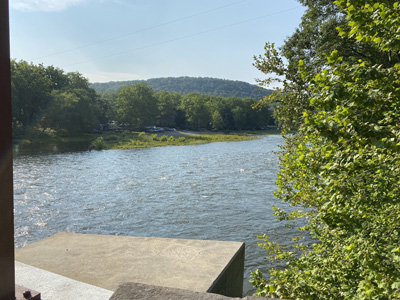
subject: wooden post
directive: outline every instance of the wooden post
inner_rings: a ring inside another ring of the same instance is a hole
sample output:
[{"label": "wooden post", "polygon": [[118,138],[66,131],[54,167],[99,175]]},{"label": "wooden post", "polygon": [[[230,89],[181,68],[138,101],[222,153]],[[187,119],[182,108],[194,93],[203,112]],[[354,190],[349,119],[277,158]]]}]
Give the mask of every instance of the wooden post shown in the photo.
[{"label": "wooden post", "polygon": [[9,23],[9,7],[8,0],[0,0],[0,300],[10,300],[15,299],[15,277],[14,254],[14,227],[13,204],[13,185],[12,152],[12,126],[11,103],[11,87],[10,64]]}]

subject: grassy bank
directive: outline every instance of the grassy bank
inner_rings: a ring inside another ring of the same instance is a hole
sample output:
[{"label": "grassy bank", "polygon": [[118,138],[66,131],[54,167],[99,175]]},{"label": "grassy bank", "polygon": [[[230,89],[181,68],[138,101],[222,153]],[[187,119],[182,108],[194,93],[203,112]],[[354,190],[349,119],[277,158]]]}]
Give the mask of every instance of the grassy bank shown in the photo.
[{"label": "grassy bank", "polygon": [[80,151],[84,151],[88,150],[90,145],[98,138],[99,134],[82,134],[78,136],[62,136],[43,134],[37,134],[29,136],[16,138],[13,139],[13,147],[16,154],[48,153],[71,152]]},{"label": "grassy bank", "polygon": [[92,144],[92,149],[123,149],[142,148],[151,147],[192,145],[216,142],[226,142],[235,141],[252,140],[257,138],[257,136],[253,134],[228,134],[206,133],[173,132],[158,134],[149,134],[142,132],[138,133],[105,134],[103,134],[96,139]]},{"label": "grassy bank", "polygon": [[97,134],[82,134],[78,136],[62,136],[42,134],[23,138],[15,139],[13,142],[21,147],[33,148],[40,147],[50,148],[57,147],[64,147],[67,149],[72,145],[80,145],[80,151],[85,150],[120,149],[145,148],[149,147],[176,146],[192,145],[216,142],[225,142],[251,140],[258,138],[258,136],[266,134],[277,134],[277,131],[259,131],[227,133],[199,132],[177,131],[171,132],[153,133],[137,132],[109,133]]},{"label": "grassy bank", "polygon": [[86,133],[87,134],[82,134],[75,136],[58,136],[54,134],[51,135],[47,134],[39,134],[22,137],[13,138],[13,144],[24,145],[42,145],[50,143],[55,145],[65,143],[79,143],[92,142],[100,135],[96,134]]}]

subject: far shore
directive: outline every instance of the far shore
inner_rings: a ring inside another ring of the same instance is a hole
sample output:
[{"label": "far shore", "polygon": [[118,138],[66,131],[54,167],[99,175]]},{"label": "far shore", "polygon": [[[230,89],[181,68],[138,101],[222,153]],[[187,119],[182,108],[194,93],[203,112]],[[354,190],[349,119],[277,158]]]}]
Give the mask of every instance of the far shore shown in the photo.
[{"label": "far shore", "polygon": [[[179,131],[169,131],[153,133],[122,133],[118,139],[114,136],[110,139],[110,136],[103,136],[98,138],[92,145],[94,150],[111,149],[121,149],[142,148],[151,147],[174,146],[179,146],[200,144],[216,142],[226,142],[252,140],[259,138],[259,136],[268,133],[262,132],[241,132],[227,133],[203,131],[192,131],[183,130]],[[105,142],[100,145],[99,149],[96,149],[96,143],[101,139]]]},{"label": "far shore", "polygon": [[117,132],[87,133],[78,135],[62,136],[47,134],[40,134],[23,138],[14,139],[14,144],[23,147],[32,147],[39,146],[56,147],[60,145],[79,144],[86,145],[82,149],[91,150],[124,149],[141,148],[171,146],[177,146],[192,145],[216,142],[226,142],[250,140],[256,139],[263,135],[280,134],[280,131],[276,130],[242,131],[224,132],[202,131],[178,130],[174,131],[152,132]]}]

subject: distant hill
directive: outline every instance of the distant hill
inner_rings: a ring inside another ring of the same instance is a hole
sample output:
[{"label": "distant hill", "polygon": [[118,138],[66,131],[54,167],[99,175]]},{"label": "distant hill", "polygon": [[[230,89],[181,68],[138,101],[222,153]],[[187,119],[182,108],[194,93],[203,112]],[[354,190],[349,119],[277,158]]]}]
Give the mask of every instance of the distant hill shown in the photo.
[{"label": "distant hill", "polygon": [[169,92],[178,92],[182,94],[185,94],[193,92],[197,92],[204,94],[226,97],[232,96],[244,98],[248,97],[259,100],[265,96],[272,93],[272,90],[264,89],[254,85],[245,82],[221,79],[214,78],[190,77],[169,77],[167,78],[157,78],[145,80],[127,81],[114,81],[103,83],[92,83],[89,85],[99,93],[103,93],[109,91],[117,91],[120,87],[128,85],[133,85],[139,82],[145,82],[157,92],[162,90],[166,90]]}]

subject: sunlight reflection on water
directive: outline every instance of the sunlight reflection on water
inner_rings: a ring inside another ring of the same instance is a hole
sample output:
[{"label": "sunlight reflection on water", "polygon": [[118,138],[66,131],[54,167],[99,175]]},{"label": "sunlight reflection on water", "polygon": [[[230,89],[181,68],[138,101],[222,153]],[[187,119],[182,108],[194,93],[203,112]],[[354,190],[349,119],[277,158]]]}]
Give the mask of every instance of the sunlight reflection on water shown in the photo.
[{"label": "sunlight reflection on water", "polygon": [[246,255],[244,293],[250,294],[249,272],[266,265],[263,251],[257,245],[257,234],[268,232],[273,237],[282,239],[290,234],[290,230],[273,220],[272,205],[280,204],[274,196],[276,175],[278,169],[276,152],[283,139],[275,135],[252,141],[207,144],[203,145],[126,150],[116,150],[15,156],[14,163],[15,214],[15,239],[17,248],[62,231],[85,233],[216,240],[241,241],[246,242]]}]

